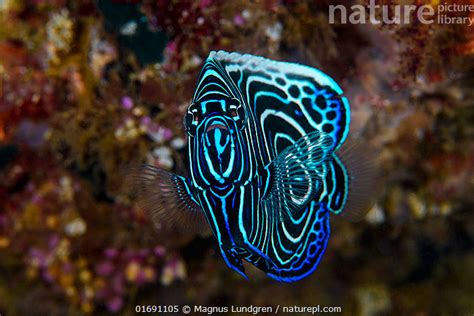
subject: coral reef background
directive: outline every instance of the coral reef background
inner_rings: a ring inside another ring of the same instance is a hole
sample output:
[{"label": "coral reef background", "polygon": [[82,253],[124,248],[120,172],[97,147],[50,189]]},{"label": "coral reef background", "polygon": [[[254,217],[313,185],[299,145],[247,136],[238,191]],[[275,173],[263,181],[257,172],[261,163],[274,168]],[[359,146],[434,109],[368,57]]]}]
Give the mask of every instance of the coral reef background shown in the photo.
[{"label": "coral reef background", "polygon": [[[474,311],[474,197],[474,34],[472,26],[411,23],[407,25],[369,25],[329,24],[328,1],[265,0],[256,2],[207,0],[137,1],[0,0],[0,315],[78,315],[135,314],[135,305],[200,304],[210,306],[248,305],[267,306],[341,306],[343,315],[472,315]],[[313,275],[295,284],[283,284],[273,281],[251,266],[246,266],[251,280],[246,281],[225,266],[212,235],[198,236],[167,227],[156,230],[128,192],[123,170],[142,161],[183,174],[186,142],[181,122],[201,66],[211,49],[252,53],[279,60],[298,62],[318,67],[340,82],[352,105],[353,116],[352,133],[379,148],[383,181],[375,205],[359,223],[332,216],[332,236],[321,265]],[[427,1],[436,9],[440,1]],[[420,5],[422,1],[403,1]],[[387,5],[398,1],[380,1]],[[473,1],[452,1],[467,4]]]}]

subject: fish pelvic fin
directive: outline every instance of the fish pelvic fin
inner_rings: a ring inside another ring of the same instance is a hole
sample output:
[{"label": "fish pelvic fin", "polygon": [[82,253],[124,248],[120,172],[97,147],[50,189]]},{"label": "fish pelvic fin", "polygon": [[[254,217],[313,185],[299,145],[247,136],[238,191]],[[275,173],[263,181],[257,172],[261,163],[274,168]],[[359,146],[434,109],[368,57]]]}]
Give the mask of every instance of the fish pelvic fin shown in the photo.
[{"label": "fish pelvic fin", "polygon": [[300,138],[292,145],[286,148],[271,162],[265,168],[267,185],[264,191],[262,202],[263,210],[278,220],[285,220],[306,207],[322,189],[322,184],[327,172],[327,166],[332,157],[334,146],[334,141],[331,137],[316,130]]},{"label": "fish pelvic fin", "polygon": [[220,246],[222,256],[228,266],[229,267],[237,272],[241,275],[248,281],[248,277],[245,272],[245,268],[243,264],[242,260],[239,254],[235,248],[233,247],[227,247],[223,245]]}]

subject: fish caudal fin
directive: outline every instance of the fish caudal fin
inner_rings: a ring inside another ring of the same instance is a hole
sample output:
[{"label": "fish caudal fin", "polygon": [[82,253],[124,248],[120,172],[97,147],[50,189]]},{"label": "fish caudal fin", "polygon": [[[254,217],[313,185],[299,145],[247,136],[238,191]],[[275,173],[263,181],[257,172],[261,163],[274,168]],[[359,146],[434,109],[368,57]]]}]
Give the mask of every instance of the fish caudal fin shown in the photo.
[{"label": "fish caudal fin", "polygon": [[368,144],[359,139],[349,137],[348,141],[337,151],[337,155],[331,163],[325,182],[326,188],[328,209],[334,213],[339,214],[348,220],[355,221],[361,220],[373,205],[380,189],[380,176],[376,161],[379,152],[373,148]]},{"label": "fish caudal fin", "polygon": [[323,134],[316,130],[302,137],[293,144],[284,150],[265,168],[267,171],[267,185],[262,202],[265,211],[279,220],[285,220],[291,215],[305,208],[308,203],[312,201],[317,193],[320,192],[326,173],[327,164],[332,157],[332,152],[334,147],[334,143],[332,137]]},{"label": "fish caudal fin", "polygon": [[132,175],[132,184],[137,195],[139,207],[143,209],[150,214],[153,222],[157,228],[161,228],[162,226],[171,227],[184,231],[188,231],[200,233],[206,231],[208,227],[204,214],[196,200],[194,198],[185,178],[147,164],[134,171]]}]

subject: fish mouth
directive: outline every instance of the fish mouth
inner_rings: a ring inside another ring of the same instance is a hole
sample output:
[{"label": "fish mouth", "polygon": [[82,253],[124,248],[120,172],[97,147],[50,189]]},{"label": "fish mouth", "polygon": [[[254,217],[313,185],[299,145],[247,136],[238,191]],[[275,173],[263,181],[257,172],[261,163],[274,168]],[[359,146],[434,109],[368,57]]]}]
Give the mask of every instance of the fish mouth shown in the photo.
[{"label": "fish mouth", "polygon": [[210,132],[216,129],[219,129],[224,131],[228,131],[228,128],[224,123],[220,122],[216,122],[212,124],[211,124],[206,128],[206,132]]}]

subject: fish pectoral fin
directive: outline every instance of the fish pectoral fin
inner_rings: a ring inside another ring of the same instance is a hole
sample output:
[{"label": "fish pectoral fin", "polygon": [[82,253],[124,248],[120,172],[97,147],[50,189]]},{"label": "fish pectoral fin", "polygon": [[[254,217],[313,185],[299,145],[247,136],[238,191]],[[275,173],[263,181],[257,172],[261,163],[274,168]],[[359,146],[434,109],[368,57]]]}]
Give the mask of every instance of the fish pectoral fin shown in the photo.
[{"label": "fish pectoral fin", "polygon": [[224,259],[227,265],[248,280],[248,276],[246,275],[244,266],[243,265],[241,257],[235,249],[231,247],[227,247],[221,246],[221,252]]},{"label": "fish pectoral fin", "polygon": [[209,229],[204,213],[196,200],[193,196],[190,185],[187,183],[185,178],[156,167],[145,164],[133,173],[132,177],[134,190],[137,196],[138,205],[150,215],[153,222],[158,229],[164,226],[175,228],[180,230],[201,233]]},{"label": "fish pectoral fin", "polygon": [[332,155],[334,148],[334,141],[329,135],[325,135],[318,131],[315,131],[300,138],[292,145],[286,148],[272,161],[265,167],[267,184],[262,201],[263,209],[278,220],[283,220],[303,209],[314,199],[317,194],[321,191],[323,180],[327,172],[327,164],[332,159]]}]

